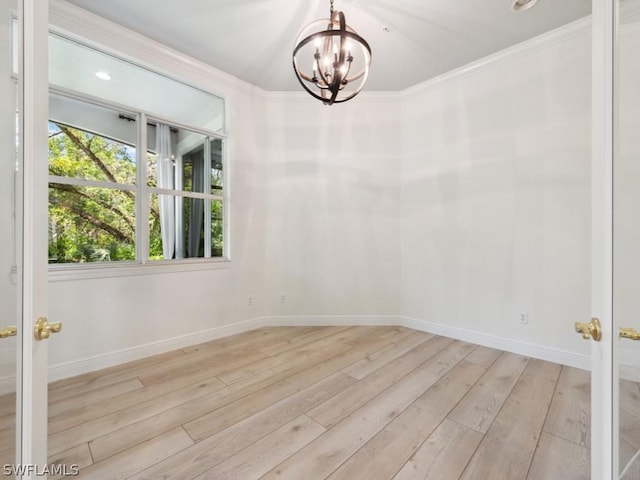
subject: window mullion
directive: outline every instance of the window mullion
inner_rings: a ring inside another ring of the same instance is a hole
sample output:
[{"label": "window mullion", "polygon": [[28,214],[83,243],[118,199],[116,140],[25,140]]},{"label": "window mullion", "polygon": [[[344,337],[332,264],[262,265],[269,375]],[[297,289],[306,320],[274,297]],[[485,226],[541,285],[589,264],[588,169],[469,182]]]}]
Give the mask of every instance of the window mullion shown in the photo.
[{"label": "window mullion", "polygon": [[150,195],[147,186],[147,153],[148,149],[147,140],[147,121],[145,113],[141,113],[139,116],[137,136],[138,144],[136,150],[137,172],[136,209],[136,249],[137,261],[143,264],[147,264],[149,257],[149,209]]},{"label": "window mullion", "polygon": [[112,182],[90,180],[74,177],[67,177],[52,175],[48,175],[48,182],[51,184],[60,184],[77,186],[82,187],[93,187],[105,189],[132,191],[135,193],[137,189],[136,185],[116,183]]},{"label": "window mullion", "polygon": [[[184,198],[180,195],[175,195],[175,218],[176,252],[176,258],[179,259],[183,258],[185,253],[184,230]],[[175,191],[182,191],[184,188],[184,180],[183,175],[184,169],[183,158],[181,154],[178,154],[176,159],[175,174]]]},{"label": "window mullion", "polygon": [[167,195],[173,195],[177,196],[193,198],[198,199],[206,199],[223,201],[224,197],[221,195],[216,195],[197,192],[188,191],[173,189],[162,188],[154,187],[148,187],[147,189],[150,194]]},{"label": "window mullion", "polygon": [[[211,219],[211,201],[209,198],[204,200],[204,206],[203,210],[204,220],[204,258],[210,258],[212,250]],[[203,176],[204,182],[203,180],[204,189],[206,189],[208,194],[210,194],[212,190],[211,159],[211,138],[206,136],[204,148]]]},{"label": "window mullion", "polygon": [[228,145],[226,140],[223,140],[221,148],[222,170],[223,200],[222,198],[223,226],[223,257],[227,259],[231,259],[231,245],[230,238],[231,234],[230,217],[230,197],[231,191],[229,179],[230,179],[230,164],[228,161]]}]

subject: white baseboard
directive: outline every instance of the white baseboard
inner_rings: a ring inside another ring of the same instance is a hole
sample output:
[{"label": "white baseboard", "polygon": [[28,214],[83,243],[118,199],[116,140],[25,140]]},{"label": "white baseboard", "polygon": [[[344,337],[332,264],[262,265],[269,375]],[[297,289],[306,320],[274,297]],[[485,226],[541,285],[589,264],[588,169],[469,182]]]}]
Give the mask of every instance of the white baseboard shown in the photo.
[{"label": "white baseboard", "polygon": [[403,326],[464,341],[539,359],[586,370],[590,370],[590,356],[542,346],[507,338],[491,335],[481,332],[468,330],[428,321],[409,317],[403,317]]},{"label": "white baseboard", "polygon": [[[468,342],[587,370],[590,370],[590,356],[583,355],[487,334],[480,332],[462,329],[428,321],[404,316],[382,315],[289,315],[259,317],[190,334],[125,349],[61,364],[51,366],[49,370],[49,380],[54,381],[94,371],[150,356],[267,326],[401,326],[461,340]],[[11,377],[0,378],[0,395],[14,391],[15,387],[15,378]],[[635,371],[633,377],[640,375]]]},{"label": "white baseboard", "polygon": [[105,368],[127,362],[205,342],[224,337],[241,333],[268,325],[265,321],[267,317],[258,317],[232,324],[212,328],[185,335],[121,350],[62,364],[52,365],[49,370],[49,381],[54,381]]},{"label": "white baseboard", "polygon": [[7,376],[0,378],[0,396],[5,394],[14,393],[16,389],[16,380],[15,376]]},{"label": "white baseboard", "polygon": [[265,317],[269,326],[402,326],[403,318],[399,316],[383,315],[288,315],[284,316],[273,316]]},{"label": "white baseboard", "polygon": [[327,315],[317,315],[313,316],[273,316],[265,317],[266,326],[341,326],[352,325],[356,326],[373,325],[394,325],[406,327],[497,349],[586,370],[590,370],[590,356],[551,348],[511,339],[495,336],[480,332],[462,329],[424,320],[403,316],[347,315],[343,316]]},{"label": "white baseboard", "polygon": [[[259,317],[228,325],[220,326],[190,334],[129,348],[81,359],[66,363],[53,365],[48,369],[49,381],[54,381],[102,369],[147,357],[228,336],[270,325],[268,317]],[[0,378],[0,395],[15,392],[15,377],[11,376]]]},{"label": "white baseboard", "polygon": [[620,364],[619,369],[619,379],[640,383],[640,368],[632,365]]}]

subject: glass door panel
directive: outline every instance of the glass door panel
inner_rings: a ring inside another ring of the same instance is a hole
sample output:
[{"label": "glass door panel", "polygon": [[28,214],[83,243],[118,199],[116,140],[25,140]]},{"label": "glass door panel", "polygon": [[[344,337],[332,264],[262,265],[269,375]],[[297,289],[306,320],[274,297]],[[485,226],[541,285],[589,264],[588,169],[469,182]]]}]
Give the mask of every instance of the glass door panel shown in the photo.
[{"label": "glass door panel", "polygon": [[618,28],[617,64],[614,71],[615,79],[614,113],[615,117],[614,134],[613,185],[613,278],[614,292],[613,315],[614,348],[617,360],[619,381],[617,402],[618,430],[613,432],[617,443],[620,479],[628,480],[640,478],[640,340],[640,276],[640,157],[640,5],[636,2],[621,1],[618,5],[619,11]]},{"label": "glass door panel", "polygon": [[17,57],[19,50],[17,43],[18,5],[16,0],[0,0],[0,170],[0,215],[3,220],[3,227],[0,231],[0,293],[0,362],[0,466],[17,464],[16,446],[19,442],[16,433],[17,418],[16,411],[17,374],[18,370],[18,327],[20,323],[20,312],[18,272],[19,265],[16,248],[19,244],[21,231],[21,219],[17,202],[20,186],[18,182],[17,167],[19,163],[17,143],[18,67]]}]

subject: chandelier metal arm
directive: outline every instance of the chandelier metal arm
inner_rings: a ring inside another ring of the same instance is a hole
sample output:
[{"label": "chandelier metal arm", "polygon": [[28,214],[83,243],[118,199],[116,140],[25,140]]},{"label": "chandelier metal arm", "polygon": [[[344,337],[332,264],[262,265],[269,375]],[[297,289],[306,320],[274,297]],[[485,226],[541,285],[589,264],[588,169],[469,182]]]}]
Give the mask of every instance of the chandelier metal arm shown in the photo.
[{"label": "chandelier metal arm", "polygon": [[334,79],[331,90],[332,96],[329,102],[334,103],[341,89],[340,86],[342,83],[343,73],[340,66],[344,65],[344,58],[345,48],[342,47],[346,44],[345,34],[346,32],[346,21],[343,12],[339,11],[337,13],[339,24],[339,28],[340,46],[337,59],[334,65]]},{"label": "chandelier metal arm", "polygon": [[[337,31],[333,32],[322,31],[311,35],[301,40],[294,50],[293,55],[294,61],[296,55],[300,49],[314,40],[325,37],[328,35],[336,36],[341,34]],[[365,47],[369,55],[371,55],[371,50],[367,42],[357,34],[347,31],[345,33],[345,37],[351,39]],[[362,70],[350,79],[351,82],[362,77],[366,70]],[[312,78],[300,70],[297,74],[308,81],[312,81]]]}]

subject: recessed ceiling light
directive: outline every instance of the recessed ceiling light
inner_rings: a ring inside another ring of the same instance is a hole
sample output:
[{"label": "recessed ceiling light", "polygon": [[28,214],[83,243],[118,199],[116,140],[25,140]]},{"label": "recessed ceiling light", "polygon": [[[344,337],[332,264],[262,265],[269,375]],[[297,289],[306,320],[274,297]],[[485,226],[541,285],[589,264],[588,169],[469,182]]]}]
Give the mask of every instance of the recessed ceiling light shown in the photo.
[{"label": "recessed ceiling light", "polygon": [[531,8],[536,5],[536,4],[538,0],[515,0],[511,7],[514,12],[519,12],[524,11]]},{"label": "recessed ceiling light", "polygon": [[105,80],[111,80],[112,78],[110,74],[104,71],[97,71],[96,73],[95,71],[95,76],[100,79]]}]

